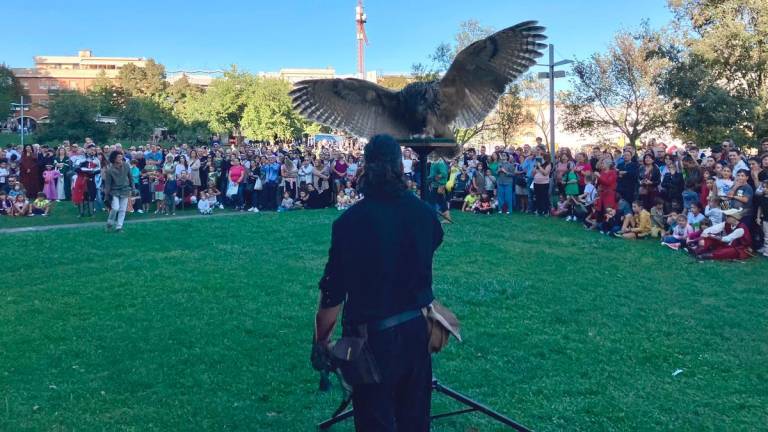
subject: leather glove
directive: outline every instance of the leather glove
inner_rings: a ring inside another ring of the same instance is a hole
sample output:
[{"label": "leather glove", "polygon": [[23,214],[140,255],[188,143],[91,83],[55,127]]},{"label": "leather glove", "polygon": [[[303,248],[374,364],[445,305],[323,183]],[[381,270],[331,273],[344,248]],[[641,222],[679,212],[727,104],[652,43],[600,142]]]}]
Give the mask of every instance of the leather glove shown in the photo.
[{"label": "leather glove", "polygon": [[330,371],[333,369],[332,364],[332,360],[329,348],[327,342],[314,342],[312,346],[311,356],[310,360],[313,368],[318,371]]}]

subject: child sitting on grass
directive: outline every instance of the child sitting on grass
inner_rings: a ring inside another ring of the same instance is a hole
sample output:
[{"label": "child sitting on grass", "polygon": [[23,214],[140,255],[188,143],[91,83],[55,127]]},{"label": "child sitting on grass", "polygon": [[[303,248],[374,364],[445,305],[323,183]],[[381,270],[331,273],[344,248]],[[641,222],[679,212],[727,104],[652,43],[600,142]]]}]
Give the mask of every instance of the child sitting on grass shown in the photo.
[{"label": "child sitting on grass", "polygon": [[689,212],[687,214],[687,223],[691,226],[693,230],[698,230],[702,222],[705,218],[705,215],[701,213],[700,203],[696,202],[692,202],[690,208]]},{"label": "child sitting on grass", "polygon": [[205,191],[201,191],[197,205],[200,214],[205,215],[211,215],[213,212],[213,208],[210,203],[208,195]]},{"label": "child sitting on grass", "polygon": [[465,212],[471,211],[473,210],[475,205],[479,198],[477,192],[473,191],[466,195],[462,208],[462,211]]},{"label": "child sitting on grass", "polygon": [[664,201],[660,198],[656,198],[654,202],[654,206],[650,209],[651,223],[651,236],[655,238],[661,237],[666,231],[666,224],[664,210]]},{"label": "child sitting on grass", "polygon": [[0,190],[0,215],[8,216],[12,215],[13,203],[11,199],[7,196],[6,191]]},{"label": "child sitting on grass", "polygon": [[628,239],[642,239],[651,235],[652,229],[651,215],[648,211],[644,209],[641,202],[637,201],[632,203],[632,215],[626,215],[621,233],[623,238]]},{"label": "child sitting on grass", "polygon": [[491,203],[490,198],[487,192],[484,192],[481,196],[480,200],[476,202],[473,209],[474,213],[479,214],[483,214],[490,215],[493,209]]},{"label": "child sitting on grass", "polygon": [[29,203],[25,196],[22,192],[21,194],[17,194],[13,202],[12,216],[26,216],[29,212]]},{"label": "child sitting on grass", "polygon": [[289,211],[293,209],[294,201],[291,197],[290,192],[286,191],[285,191],[283,195],[283,198],[280,205],[278,209],[278,213],[279,212]]},{"label": "child sitting on grass", "polygon": [[618,213],[614,208],[608,207],[605,211],[604,217],[602,222],[595,221],[593,225],[597,227],[600,233],[606,235],[613,235],[617,233],[621,232],[622,226],[622,221],[621,217]]},{"label": "child sitting on grass", "polygon": [[566,215],[566,220],[570,220],[570,216],[567,216],[570,211],[570,205],[568,200],[564,194],[560,194],[556,207],[551,210],[551,215],[555,217],[562,217]]},{"label": "child sitting on grass", "polygon": [[29,212],[29,216],[33,216],[37,215],[44,216],[48,216],[51,206],[51,202],[43,191],[37,194],[37,198],[30,204]]},{"label": "child sitting on grass", "polygon": [[674,250],[678,250],[683,245],[687,242],[688,237],[694,232],[693,228],[687,223],[687,217],[680,213],[676,218],[676,223],[672,231],[672,235],[666,236],[662,240],[661,244],[669,247]]},{"label": "child sitting on grass", "polygon": [[715,195],[711,195],[709,199],[708,204],[705,209],[704,213],[705,217],[709,219],[714,226],[724,221],[723,213],[720,206],[721,201],[719,196]]}]

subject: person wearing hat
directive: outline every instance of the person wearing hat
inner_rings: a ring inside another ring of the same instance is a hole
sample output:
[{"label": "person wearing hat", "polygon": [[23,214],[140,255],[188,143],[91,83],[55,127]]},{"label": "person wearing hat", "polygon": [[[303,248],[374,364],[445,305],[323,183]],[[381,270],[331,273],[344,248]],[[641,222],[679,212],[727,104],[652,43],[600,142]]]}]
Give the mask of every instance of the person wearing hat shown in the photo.
[{"label": "person wearing hat", "polygon": [[[331,243],[324,273],[319,283],[320,301],[316,316],[312,363],[316,369],[323,370],[316,360],[318,351],[339,351],[335,345],[331,349],[330,340],[338,315],[343,304],[342,339],[365,338],[366,357],[374,360],[366,363],[368,372],[367,379],[341,372],[351,386],[356,431],[414,431],[427,432],[429,428],[431,381],[431,360],[428,346],[429,335],[425,318],[420,310],[433,302],[432,281],[432,262],[434,253],[443,240],[443,230],[436,213],[432,208],[407,191],[403,173],[402,155],[399,143],[389,135],[375,135],[364,148],[364,163],[358,182],[364,198],[344,212],[333,224]],[[348,358],[352,352],[345,349],[342,354]]]},{"label": "person wearing hat", "polygon": [[702,232],[698,247],[691,249],[698,259],[703,260],[716,260],[745,259],[750,257],[751,239],[749,229],[746,224],[742,222],[743,212],[739,209],[729,209],[724,211],[725,221],[707,228]]}]

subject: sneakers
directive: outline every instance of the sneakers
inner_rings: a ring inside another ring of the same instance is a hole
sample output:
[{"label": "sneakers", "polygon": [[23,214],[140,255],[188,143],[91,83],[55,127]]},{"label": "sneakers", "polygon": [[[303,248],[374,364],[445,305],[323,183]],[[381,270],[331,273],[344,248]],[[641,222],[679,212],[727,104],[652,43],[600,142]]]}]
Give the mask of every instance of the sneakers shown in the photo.
[{"label": "sneakers", "polygon": [[137,211],[139,214],[143,214],[144,212],[142,209],[138,209]]},{"label": "sneakers", "polygon": [[680,243],[670,243],[662,242],[662,244],[674,250],[679,250],[681,245]]}]

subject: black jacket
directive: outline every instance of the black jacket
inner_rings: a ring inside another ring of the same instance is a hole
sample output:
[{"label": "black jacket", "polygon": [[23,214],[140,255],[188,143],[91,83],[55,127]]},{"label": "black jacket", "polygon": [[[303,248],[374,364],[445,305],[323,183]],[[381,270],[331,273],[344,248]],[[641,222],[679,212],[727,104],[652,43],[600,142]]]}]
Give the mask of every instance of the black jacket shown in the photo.
[{"label": "black jacket", "polygon": [[343,322],[345,326],[369,323],[409,310],[421,308],[432,302],[432,257],[443,238],[443,230],[434,210],[408,192],[395,197],[385,198],[367,197],[347,210],[333,224],[331,246],[324,274],[319,284],[322,294],[321,307],[332,307],[345,302]]}]

